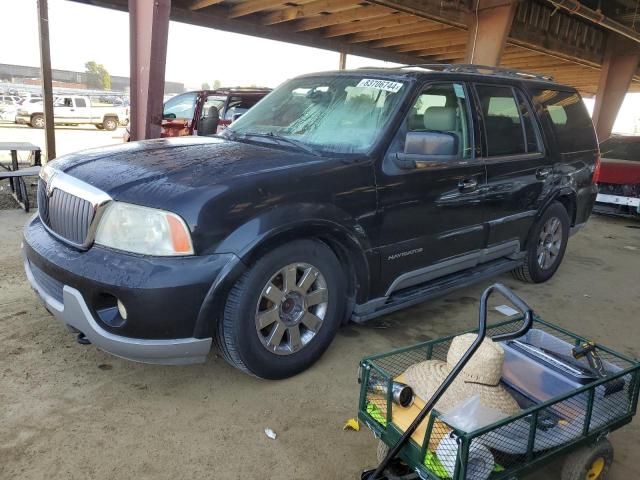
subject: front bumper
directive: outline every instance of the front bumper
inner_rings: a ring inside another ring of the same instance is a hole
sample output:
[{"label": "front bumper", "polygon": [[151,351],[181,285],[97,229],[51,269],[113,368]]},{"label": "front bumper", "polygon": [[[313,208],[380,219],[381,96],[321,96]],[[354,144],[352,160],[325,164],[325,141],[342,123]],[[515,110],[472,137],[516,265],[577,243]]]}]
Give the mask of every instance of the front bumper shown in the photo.
[{"label": "front bumper", "polygon": [[[147,363],[182,364],[203,361],[212,345],[211,332],[197,328],[197,322],[206,299],[213,295],[212,286],[222,270],[236,257],[232,254],[185,257],[149,257],[129,254],[95,246],[86,251],[79,251],[56,239],[46,230],[37,216],[24,229],[25,271],[31,284],[53,315],[63,323],[81,332],[94,344],[105,351],[124,358]],[[121,300],[128,312],[126,319],[113,315],[116,299]],[[207,314],[204,322],[212,325],[216,320]]]},{"label": "front bumper", "polygon": [[130,360],[146,363],[168,364],[177,365],[204,362],[211,347],[212,339],[187,338],[167,340],[137,339],[116,335],[105,330],[99,326],[89,309],[82,295],[78,290],[67,285],[63,286],[63,298],[61,303],[47,293],[34,277],[29,261],[25,259],[24,266],[27,277],[32,287],[40,297],[45,306],[60,322],[81,332],[97,347],[111,354]]},{"label": "front bumper", "polygon": [[18,124],[29,124],[31,120],[30,116],[18,115],[16,115],[15,118],[15,123]]}]

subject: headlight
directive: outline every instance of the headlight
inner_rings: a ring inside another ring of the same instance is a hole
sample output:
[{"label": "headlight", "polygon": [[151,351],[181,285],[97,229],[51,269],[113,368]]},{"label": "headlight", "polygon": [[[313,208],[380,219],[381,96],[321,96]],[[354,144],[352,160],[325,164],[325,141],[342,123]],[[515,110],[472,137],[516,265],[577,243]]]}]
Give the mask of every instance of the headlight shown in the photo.
[{"label": "headlight", "polygon": [[40,178],[46,183],[48,183],[51,177],[52,177],[56,170],[50,165],[46,164],[40,168],[39,174]]},{"label": "headlight", "polygon": [[104,246],[129,252],[157,256],[194,255],[190,234],[185,222],[177,215],[166,211],[120,202],[112,202],[108,206],[99,223],[96,235],[95,242]]}]

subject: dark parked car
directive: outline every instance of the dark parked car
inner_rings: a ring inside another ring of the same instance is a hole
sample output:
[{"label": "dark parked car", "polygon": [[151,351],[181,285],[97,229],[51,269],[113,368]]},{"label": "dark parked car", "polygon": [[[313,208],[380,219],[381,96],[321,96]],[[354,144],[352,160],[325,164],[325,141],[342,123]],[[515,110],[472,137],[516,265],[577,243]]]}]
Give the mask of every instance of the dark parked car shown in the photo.
[{"label": "dark parked car", "polygon": [[308,368],[328,347],[341,323],[350,319],[361,322],[507,271],[527,282],[542,282],[550,278],[560,266],[570,233],[587,222],[597,193],[593,178],[599,152],[590,118],[577,91],[544,79],[496,69],[484,75],[472,67],[451,66],[439,71],[412,69],[368,69],[307,75],[287,81],[218,136],[160,139],[85,151],[56,159],[42,170],[39,186],[39,214],[26,228],[24,236],[25,269],[29,280],[49,310],[83,340],[121,357],[146,362],[179,364],[205,360],[213,341],[227,361],[246,372],[265,378],[284,378]]},{"label": "dark parked car", "polygon": [[600,144],[602,160],[597,180],[599,189],[594,210],[599,213],[628,216],[640,218],[640,136],[614,135]]},{"label": "dark parked car", "polygon": [[272,90],[264,88],[224,88],[224,89],[193,91],[177,95],[164,102],[161,137],[167,137],[193,135],[211,135],[221,131],[246,112]]}]

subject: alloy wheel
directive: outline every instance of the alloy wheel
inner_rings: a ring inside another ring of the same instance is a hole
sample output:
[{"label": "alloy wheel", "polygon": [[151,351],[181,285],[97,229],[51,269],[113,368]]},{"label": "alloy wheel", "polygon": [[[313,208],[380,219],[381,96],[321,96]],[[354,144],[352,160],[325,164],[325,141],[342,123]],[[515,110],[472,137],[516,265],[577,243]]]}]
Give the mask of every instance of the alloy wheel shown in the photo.
[{"label": "alloy wheel", "polygon": [[280,355],[288,355],[298,352],[308,344],[317,334],[320,330],[327,313],[328,299],[328,289],[326,280],[317,267],[306,263],[293,263],[287,265],[275,273],[263,288],[256,307],[255,322],[257,334],[263,346],[271,352]]},{"label": "alloy wheel", "polygon": [[552,266],[556,260],[561,250],[563,237],[562,224],[560,220],[556,217],[550,217],[545,223],[540,233],[537,250],[537,262],[541,269],[546,270]]}]

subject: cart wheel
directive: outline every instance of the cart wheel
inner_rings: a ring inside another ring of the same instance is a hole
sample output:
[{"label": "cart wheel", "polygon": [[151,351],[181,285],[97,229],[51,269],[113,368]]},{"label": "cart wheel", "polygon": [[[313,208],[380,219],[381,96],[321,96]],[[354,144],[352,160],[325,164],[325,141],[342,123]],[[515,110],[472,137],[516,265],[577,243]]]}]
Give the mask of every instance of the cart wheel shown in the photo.
[{"label": "cart wheel", "polygon": [[582,447],[569,454],[564,463],[561,476],[562,480],[604,480],[613,461],[613,448],[610,442],[606,438],[593,446]]},{"label": "cart wheel", "polygon": [[386,457],[389,451],[389,447],[381,440],[379,440],[376,454],[378,463],[381,463]]}]

